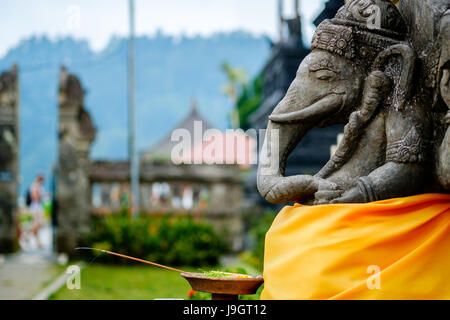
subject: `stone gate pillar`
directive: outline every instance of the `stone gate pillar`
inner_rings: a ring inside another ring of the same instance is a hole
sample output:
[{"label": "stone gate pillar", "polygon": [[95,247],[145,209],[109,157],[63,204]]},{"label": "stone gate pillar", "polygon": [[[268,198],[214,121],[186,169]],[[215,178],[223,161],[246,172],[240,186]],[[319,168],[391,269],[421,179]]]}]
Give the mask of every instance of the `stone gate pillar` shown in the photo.
[{"label": "stone gate pillar", "polygon": [[90,164],[89,155],[90,147],[96,136],[96,129],[89,114],[84,107],[84,91],[79,80],[73,75],[68,73],[63,66],[60,73],[59,88],[59,149],[58,164],[56,172],[57,176],[56,192],[57,202],[56,251],[61,252],[72,253],[78,244],[80,239],[85,232],[89,231],[90,217],[90,194],[89,171]]},{"label": "stone gate pillar", "polygon": [[18,179],[18,164],[19,154],[18,150],[19,140],[19,90],[17,66],[15,66],[9,71],[5,72],[0,75],[0,253],[8,253],[14,251],[17,247],[17,215]]}]

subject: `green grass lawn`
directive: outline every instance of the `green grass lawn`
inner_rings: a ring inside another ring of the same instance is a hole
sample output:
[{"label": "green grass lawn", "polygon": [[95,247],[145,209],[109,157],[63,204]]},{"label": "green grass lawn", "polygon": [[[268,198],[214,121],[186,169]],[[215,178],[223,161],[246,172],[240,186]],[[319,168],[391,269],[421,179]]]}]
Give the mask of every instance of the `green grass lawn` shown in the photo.
[{"label": "green grass lawn", "polygon": [[[185,279],[181,277],[178,273],[145,266],[125,266],[103,265],[91,265],[81,270],[81,290],[70,290],[64,287],[49,298],[53,300],[149,300],[161,298],[178,298],[187,299],[188,292],[191,288]],[[188,271],[198,271],[197,269],[185,268]]]},{"label": "green grass lawn", "polygon": [[[188,293],[191,289],[187,281],[176,272],[169,271],[149,266],[140,266],[126,265],[124,266],[112,265],[93,264],[86,267],[81,270],[81,290],[69,290],[65,286],[49,298],[52,300],[142,300],[165,299],[188,299]],[[220,270],[220,267],[216,268],[188,268],[180,268],[189,272],[201,272],[209,270]],[[258,299],[259,295],[252,296],[242,296],[241,299]],[[246,270],[255,275],[259,273],[246,265]]]}]

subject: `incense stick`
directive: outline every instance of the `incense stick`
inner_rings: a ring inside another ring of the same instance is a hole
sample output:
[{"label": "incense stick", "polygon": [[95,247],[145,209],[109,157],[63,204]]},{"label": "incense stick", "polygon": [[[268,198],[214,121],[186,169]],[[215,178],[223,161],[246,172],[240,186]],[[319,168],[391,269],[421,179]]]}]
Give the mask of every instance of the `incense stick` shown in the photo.
[{"label": "incense stick", "polygon": [[188,273],[182,270],[170,267],[156,263],[140,259],[113,252],[107,250],[103,250],[94,248],[83,247],[81,248],[76,248],[76,250],[90,250],[97,251],[111,255],[117,256],[126,259],[132,260],[143,263],[151,265],[157,267],[180,273]]}]

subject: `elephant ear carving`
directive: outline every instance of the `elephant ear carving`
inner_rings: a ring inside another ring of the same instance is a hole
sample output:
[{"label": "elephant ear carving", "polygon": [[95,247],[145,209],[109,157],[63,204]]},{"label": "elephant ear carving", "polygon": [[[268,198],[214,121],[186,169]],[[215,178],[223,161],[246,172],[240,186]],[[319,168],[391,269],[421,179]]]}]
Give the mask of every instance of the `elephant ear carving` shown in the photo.
[{"label": "elephant ear carving", "polygon": [[392,82],[395,84],[392,92],[392,103],[395,108],[399,110],[403,109],[405,103],[410,96],[412,87],[415,59],[415,54],[413,49],[407,44],[396,44],[382,51],[377,57],[373,65],[373,69],[381,71],[391,78]]}]

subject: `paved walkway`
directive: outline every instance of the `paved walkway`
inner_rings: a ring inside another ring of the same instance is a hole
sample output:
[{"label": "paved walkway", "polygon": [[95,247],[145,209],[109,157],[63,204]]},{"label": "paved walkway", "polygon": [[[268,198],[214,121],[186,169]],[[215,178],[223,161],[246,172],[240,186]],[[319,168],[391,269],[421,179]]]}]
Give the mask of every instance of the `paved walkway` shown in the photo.
[{"label": "paved walkway", "polygon": [[4,257],[0,268],[0,300],[18,300],[31,299],[50,282],[61,273],[61,268],[55,265],[50,257],[47,257],[39,253],[26,253],[22,252],[20,253]]},{"label": "paved walkway", "polygon": [[50,252],[51,234],[51,229],[47,228],[42,230],[40,235],[41,241],[44,245],[44,249],[38,250],[32,241],[26,244],[20,243],[23,247],[22,251],[13,255],[0,256],[0,300],[18,300],[31,299],[62,272],[62,268],[57,266],[54,258]]}]

